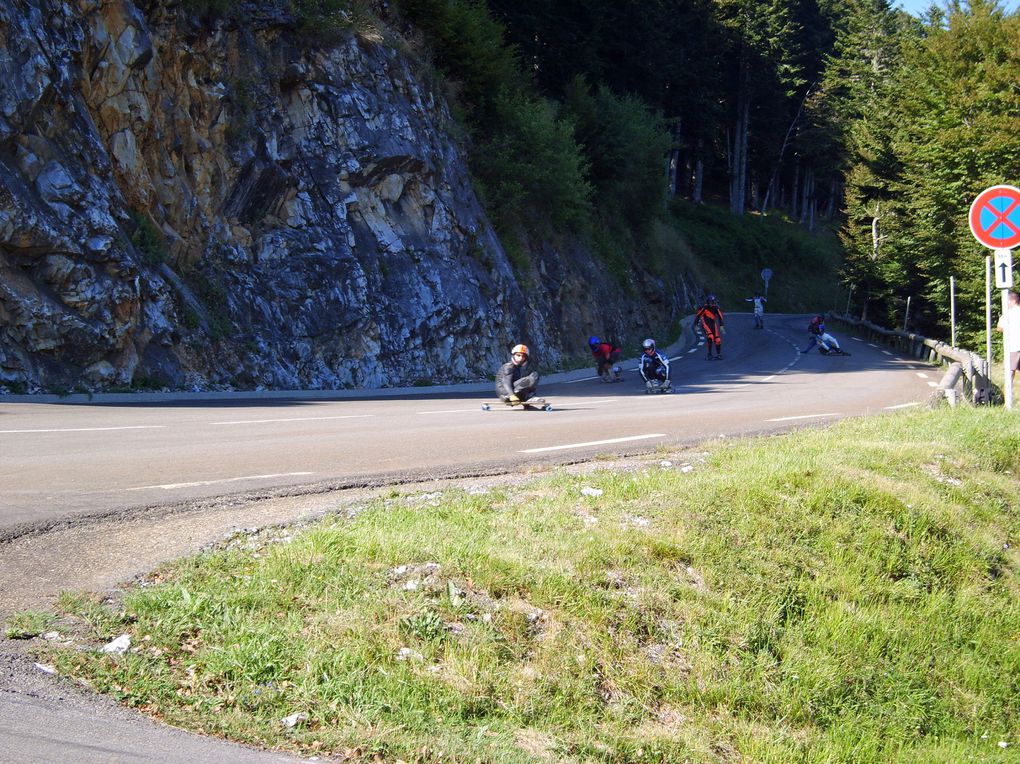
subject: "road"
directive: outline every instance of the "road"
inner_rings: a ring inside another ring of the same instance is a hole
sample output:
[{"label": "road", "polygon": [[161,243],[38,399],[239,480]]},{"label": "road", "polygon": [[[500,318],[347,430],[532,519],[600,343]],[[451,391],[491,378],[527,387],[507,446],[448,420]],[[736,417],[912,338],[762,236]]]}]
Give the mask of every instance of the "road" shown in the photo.
[{"label": "road", "polygon": [[583,373],[541,386],[541,394],[555,405],[551,412],[480,408],[494,396],[480,393],[364,398],[262,400],[240,394],[228,401],[175,401],[158,403],[70,404],[0,403],[0,533],[68,520],[225,494],[296,487],[311,491],[356,483],[487,472],[535,462],[574,460],[601,453],[647,450],[661,443],[690,443],[717,436],[739,436],[875,413],[924,401],[937,381],[936,372],[925,364],[843,336],[850,358],[797,353],[806,342],[804,316],[769,316],[765,331],[753,330],[749,315],[730,315],[722,361],[705,361],[703,346],[685,349],[673,360],[674,395],[646,395],[636,372],[628,367],[623,383],[607,385]]},{"label": "road", "polygon": [[[851,358],[797,354],[805,342],[805,317],[768,316],[766,331],[753,331],[749,315],[730,315],[723,361],[705,361],[703,347],[680,349],[672,369],[678,394],[647,396],[633,369],[622,384],[605,385],[584,372],[556,375],[540,391],[556,406],[552,412],[480,409],[491,393],[465,392],[366,398],[340,393],[326,400],[309,395],[267,400],[239,394],[227,400],[111,403],[0,403],[0,568],[5,571],[0,590],[49,602],[62,587],[102,589],[222,534],[237,524],[275,522],[298,510],[284,506],[268,519],[256,502],[225,500],[209,511],[180,514],[171,506],[228,494],[296,492],[305,496],[270,498],[266,503],[293,501],[331,506],[330,487],[501,471],[538,462],[577,460],[600,453],[644,452],[659,444],[688,444],[714,437],[770,432],[920,404],[927,398],[938,373],[928,366],[844,336]],[[25,652],[7,641],[0,654],[0,759],[14,762],[232,762],[292,760],[277,753],[255,751],[166,727],[41,673]],[[130,519],[134,510],[163,504],[163,515]],[[23,534],[53,524],[69,527],[40,536]]]}]

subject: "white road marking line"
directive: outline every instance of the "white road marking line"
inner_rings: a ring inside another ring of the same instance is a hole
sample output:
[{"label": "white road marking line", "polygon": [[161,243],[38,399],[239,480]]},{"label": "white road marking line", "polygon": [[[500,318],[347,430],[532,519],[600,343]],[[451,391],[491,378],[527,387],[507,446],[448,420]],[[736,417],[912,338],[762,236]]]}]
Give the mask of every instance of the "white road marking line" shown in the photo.
[{"label": "white road marking line", "polygon": [[700,344],[696,347],[692,347],[689,351],[688,349],[687,354],[691,354],[692,353],[697,352],[698,347],[700,347],[702,343],[698,343]]},{"label": "white road marking line", "polygon": [[794,416],[770,419],[764,420],[768,422],[777,422],[824,417],[828,417],[841,416],[841,413],[835,412],[827,413],[807,415]]},{"label": "white road marking line", "polygon": [[890,352],[885,350],[880,351],[885,355],[889,356],[893,356],[894,355]]},{"label": "white road marking line", "polygon": [[862,342],[864,341],[860,338],[856,337],[851,337],[852,340]]},{"label": "white road marking line", "polygon": [[471,409],[440,410],[424,411],[415,412],[420,415],[442,414],[459,413],[475,412],[479,410],[478,408],[473,408]]},{"label": "white road marking line", "polygon": [[868,343],[868,346],[873,348],[877,348],[880,347],[876,344],[870,343]]},{"label": "white road marking line", "polygon": [[928,374],[921,372],[915,372],[915,373],[919,378],[926,379],[928,378]]},{"label": "white road marking line", "polygon": [[50,433],[73,432],[112,431],[123,430],[146,429],[159,429],[166,428],[166,425],[155,425],[151,426],[123,426],[105,427],[83,428],[43,429],[28,429],[6,430],[0,430],[0,434],[33,433]]},{"label": "white road marking line", "polygon": [[519,453],[536,453],[604,445],[635,441],[655,438],[666,437],[662,432],[642,435],[625,437],[603,440],[546,447],[528,449],[519,451]]},{"label": "white road marking line", "polygon": [[584,381],[588,381],[598,379],[600,378],[596,375],[597,376],[591,376],[578,379],[574,380],[569,380],[564,383],[566,384],[571,384]]},{"label": "white road marking line", "polygon": [[929,387],[935,388],[938,387],[938,383],[933,381],[928,381],[927,383]]},{"label": "white road marking line", "polygon": [[670,362],[682,360],[682,356],[676,356],[668,359]]},{"label": "white road marking line", "polygon": [[885,410],[893,410],[911,407],[921,405],[920,402],[912,402],[908,403],[885,407]]},{"label": "white road marking line", "polygon": [[293,472],[285,473],[245,476],[213,480],[168,484],[161,484],[128,488],[122,490],[131,491],[138,491],[156,488],[160,489],[169,490],[180,488],[210,485],[248,480],[261,480],[281,477],[298,476],[305,476],[315,474],[312,472]]},{"label": "white road marking line", "polygon": [[245,420],[229,421],[211,422],[212,425],[228,425],[251,424],[264,423],[318,421],[363,418],[373,417],[375,415],[344,415],[342,416],[318,417],[287,418],[252,420]]},{"label": "white road marking line", "polygon": [[775,378],[776,375],[771,375],[760,380],[760,382],[768,382]]}]

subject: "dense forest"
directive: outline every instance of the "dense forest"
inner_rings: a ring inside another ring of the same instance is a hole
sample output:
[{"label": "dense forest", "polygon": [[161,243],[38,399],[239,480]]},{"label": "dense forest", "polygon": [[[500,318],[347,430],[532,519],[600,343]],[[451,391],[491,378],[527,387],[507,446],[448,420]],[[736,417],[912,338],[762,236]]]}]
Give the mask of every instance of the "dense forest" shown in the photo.
[{"label": "dense forest", "polygon": [[[985,250],[970,237],[965,214],[976,193],[989,185],[1018,182],[1020,166],[1020,18],[995,0],[943,0],[919,19],[895,8],[890,0],[400,0],[392,4],[356,0],[290,0],[309,29],[370,27],[377,21],[426,58],[455,110],[471,149],[471,168],[490,215],[510,253],[525,258],[529,241],[571,233],[582,236],[610,270],[638,257],[652,268],[668,269],[678,254],[675,232],[704,216],[692,207],[707,205],[755,225],[765,216],[794,222],[813,232],[837,231],[843,246],[843,292],[852,311],[888,325],[902,325],[906,300],[912,298],[910,328],[944,337],[949,319],[949,277],[956,276],[962,338],[973,343],[983,327]],[[229,0],[190,0],[207,12],[228,12]]]}]

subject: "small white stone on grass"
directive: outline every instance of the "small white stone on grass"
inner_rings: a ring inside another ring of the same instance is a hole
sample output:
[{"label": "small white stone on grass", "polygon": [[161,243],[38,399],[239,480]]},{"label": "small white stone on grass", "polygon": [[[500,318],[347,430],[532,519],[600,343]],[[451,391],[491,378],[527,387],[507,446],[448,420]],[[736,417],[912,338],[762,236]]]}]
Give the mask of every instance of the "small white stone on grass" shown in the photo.
[{"label": "small white stone on grass", "polygon": [[667,460],[660,461],[660,467],[667,468],[671,467],[673,466],[673,462],[668,460]]},{"label": "small white stone on grass", "polygon": [[1008,748],[1009,744],[1009,743],[1005,741],[999,741],[998,743],[998,747],[1002,749]]},{"label": "small white stone on grass", "polygon": [[420,661],[425,659],[422,654],[407,647],[401,647],[396,656],[398,661],[416,660]]},{"label": "small white stone on grass", "polygon": [[56,674],[57,672],[56,668],[51,665],[47,664],[33,663],[34,667],[43,672],[49,674]]},{"label": "small white stone on grass", "polygon": [[131,639],[129,634],[123,634],[100,648],[100,652],[111,654],[123,654],[131,647]]},{"label": "small white stone on grass", "polygon": [[42,639],[49,641],[59,640],[61,635],[58,631],[50,631],[42,634]]},{"label": "small white stone on grass", "polygon": [[581,489],[581,494],[587,496],[594,497],[598,497],[603,495],[604,491],[600,489],[588,487],[586,486]]},{"label": "small white stone on grass", "polygon": [[286,728],[290,729],[307,720],[310,716],[305,712],[298,712],[281,719],[281,724]]},{"label": "small white stone on grass", "polygon": [[681,472],[684,473],[688,473],[694,470],[693,466],[689,464],[686,464],[681,467]]}]

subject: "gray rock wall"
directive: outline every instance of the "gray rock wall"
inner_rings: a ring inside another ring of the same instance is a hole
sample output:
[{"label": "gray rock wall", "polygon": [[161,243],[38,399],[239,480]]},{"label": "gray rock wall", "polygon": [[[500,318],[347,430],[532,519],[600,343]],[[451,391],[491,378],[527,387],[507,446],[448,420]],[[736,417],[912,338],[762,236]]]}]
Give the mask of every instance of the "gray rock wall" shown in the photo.
[{"label": "gray rock wall", "polygon": [[448,382],[482,379],[503,359],[509,343],[523,340],[537,347],[540,363],[551,368],[582,351],[586,334],[608,329],[624,335],[667,320],[675,307],[662,286],[636,273],[637,297],[621,295],[576,243],[534,251],[535,270],[522,278],[514,272],[475,195],[447,108],[420,80],[412,60],[388,45],[352,37],[326,48],[297,47],[285,16],[256,13],[250,24],[202,23],[174,2],[0,0],[0,385],[33,389],[80,385],[96,389],[142,382],[183,388],[324,388],[402,385],[425,379]]}]

